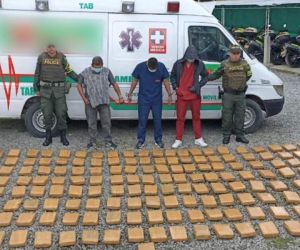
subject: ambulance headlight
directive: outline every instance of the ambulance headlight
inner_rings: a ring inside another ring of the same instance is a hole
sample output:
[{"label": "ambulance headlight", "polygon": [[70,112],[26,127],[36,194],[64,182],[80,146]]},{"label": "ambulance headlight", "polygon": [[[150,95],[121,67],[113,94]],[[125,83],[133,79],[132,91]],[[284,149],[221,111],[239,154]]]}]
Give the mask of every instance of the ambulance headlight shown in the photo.
[{"label": "ambulance headlight", "polygon": [[124,1],[122,4],[122,12],[125,13],[133,13],[134,11],[134,2],[130,1]]},{"label": "ambulance headlight", "polygon": [[48,11],[49,9],[49,7],[48,0],[36,0],[36,10],[41,11]]},{"label": "ambulance headlight", "polygon": [[273,87],[279,96],[284,96],[284,85],[273,85]]}]

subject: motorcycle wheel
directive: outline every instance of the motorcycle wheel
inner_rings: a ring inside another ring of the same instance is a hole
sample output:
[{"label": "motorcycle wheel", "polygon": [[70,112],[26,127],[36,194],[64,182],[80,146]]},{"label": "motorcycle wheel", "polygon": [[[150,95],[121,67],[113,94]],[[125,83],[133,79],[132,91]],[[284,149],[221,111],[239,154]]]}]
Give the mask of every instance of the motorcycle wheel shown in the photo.
[{"label": "motorcycle wheel", "polygon": [[281,54],[275,53],[271,55],[271,62],[275,65],[279,65],[283,64],[283,61],[280,55]]},{"label": "motorcycle wheel", "polygon": [[294,68],[299,67],[300,67],[300,62],[299,55],[290,53],[288,52],[285,58],[285,61],[287,65]]}]

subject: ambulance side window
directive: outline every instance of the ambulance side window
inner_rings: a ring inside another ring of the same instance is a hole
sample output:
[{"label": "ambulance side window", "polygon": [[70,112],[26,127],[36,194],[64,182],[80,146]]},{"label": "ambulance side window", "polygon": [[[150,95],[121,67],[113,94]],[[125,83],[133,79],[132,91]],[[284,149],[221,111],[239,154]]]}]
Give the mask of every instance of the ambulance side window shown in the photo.
[{"label": "ambulance side window", "polygon": [[195,46],[198,51],[199,58],[205,61],[209,61],[220,62],[224,60],[228,56],[228,52],[231,42],[227,38],[222,32],[222,31],[215,27],[203,26],[190,26],[188,30],[189,38],[189,44]]}]

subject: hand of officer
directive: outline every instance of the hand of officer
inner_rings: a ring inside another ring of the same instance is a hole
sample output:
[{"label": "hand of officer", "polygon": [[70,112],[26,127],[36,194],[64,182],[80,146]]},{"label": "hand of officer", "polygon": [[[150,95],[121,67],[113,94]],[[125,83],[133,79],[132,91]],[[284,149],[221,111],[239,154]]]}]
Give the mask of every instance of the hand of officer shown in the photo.
[{"label": "hand of officer", "polygon": [[40,92],[36,92],[36,96],[41,96],[41,93]]},{"label": "hand of officer", "polygon": [[124,104],[124,102],[125,102],[123,97],[121,95],[119,98],[119,104]]}]

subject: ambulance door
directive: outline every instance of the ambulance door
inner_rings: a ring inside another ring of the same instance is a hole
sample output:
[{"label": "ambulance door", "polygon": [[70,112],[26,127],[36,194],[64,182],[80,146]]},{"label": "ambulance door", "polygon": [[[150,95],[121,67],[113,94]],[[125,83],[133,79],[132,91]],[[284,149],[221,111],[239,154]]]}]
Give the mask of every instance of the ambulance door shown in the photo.
[{"label": "ambulance door", "polygon": [[[127,103],[127,98],[132,79],[131,75],[136,65],[147,60],[151,57],[155,57],[161,62],[165,64],[170,73],[173,65],[177,58],[177,16],[165,15],[146,15],[136,14],[132,15],[120,14],[111,14],[109,17],[109,43],[108,64],[114,75],[116,80],[120,87],[123,95],[126,100],[125,104],[119,106],[116,102],[117,97],[112,89],[111,92],[111,103],[112,117],[115,119],[138,119],[137,106],[137,99],[138,87],[134,92],[132,103]],[[163,97],[164,101],[163,112],[163,118],[175,118],[175,105],[166,105],[168,97],[164,88]]]},{"label": "ambulance door", "polygon": [[[183,19],[186,17],[179,17],[182,18],[180,28],[185,36],[183,40],[183,51],[190,45],[195,46],[198,51],[198,55],[201,60],[203,60],[209,73],[211,73],[217,69],[222,61],[227,58],[229,48],[231,43],[217,24],[202,22],[194,22]],[[219,91],[218,87],[221,86],[221,79],[217,79],[219,80],[208,82],[207,84],[202,90],[202,98],[201,117],[204,119],[217,119],[221,118],[222,110],[222,101],[219,97]]]}]

